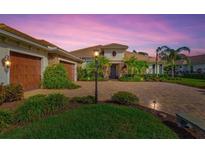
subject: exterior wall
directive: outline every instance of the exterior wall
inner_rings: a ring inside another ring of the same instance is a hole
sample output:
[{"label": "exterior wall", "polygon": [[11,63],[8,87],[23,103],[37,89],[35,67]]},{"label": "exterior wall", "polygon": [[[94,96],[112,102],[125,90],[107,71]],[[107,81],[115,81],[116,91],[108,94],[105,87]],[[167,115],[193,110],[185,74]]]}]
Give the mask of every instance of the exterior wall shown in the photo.
[{"label": "exterior wall", "polygon": [[200,70],[202,72],[200,73],[205,73],[205,64],[199,64],[197,65],[193,65],[193,72],[199,73]]},{"label": "exterior wall", "polygon": [[[43,73],[45,69],[48,64],[48,55],[46,51],[35,48],[30,47],[23,44],[13,44],[15,43],[11,41],[3,42],[0,41],[0,60],[2,60],[6,55],[10,55],[10,51],[14,51],[15,52],[24,54],[33,56],[40,57],[41,59],[41,77],[43,77]],[[10,83],[9,74],[9,69],[8,72],[4,70],[4,69],[1,62],[0,69],[0,83],[8,84]],[[12,61],[11,64],[12,66]]]},{"label": "exterior wall", "polygon": [[5,48],[4,48],[0,46],[0,85],[1,83],[8,84],[9,84],[9,71],[6,71],[3,66],[2,59],[7,55],[9,55],[9,49]]},{"label": "exterior wall", "polygon": [[[119,61],[123,60],[124,56],[124,54],[125,50],[123,49],[104,49],[104,56],[110,60],[113,61],[117,61],[115,60]],[[117,55],[116,53],[116,56],[113,56],[112,53],[114,51],[116,51]]]},{"label": "exterior wall", "polygon": [[163,66],[162,64],[158,64],[157,66],[157,70],[156,67],[156,65],[154,64],[149,64],[149,66],[147,70],[146,71],[147,74],[163,74],[164,73]]},{"label": "exterior wall", "polygon": [[58,64],[59,62],[59,58],[57,54],[48,54],[48,63],[49,65]]}]

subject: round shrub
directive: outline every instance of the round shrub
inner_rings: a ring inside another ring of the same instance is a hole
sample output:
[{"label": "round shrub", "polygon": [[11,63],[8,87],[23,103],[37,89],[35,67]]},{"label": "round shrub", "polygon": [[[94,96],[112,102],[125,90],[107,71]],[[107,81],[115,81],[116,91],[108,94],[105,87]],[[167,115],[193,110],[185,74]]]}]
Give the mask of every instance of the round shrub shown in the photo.
[{"label": "round shrub", "polygon": [[122,91],[115,93],[112,97],[112,101],[120,104],[127,104],[138,103],[139,101],[138,97],[135,95],[129,92],[123,91]]},{"label": "round shrub", "polygon": [[55,65],[49,66],[47,67],[44,73],[43,83],[43,87],[45,88],[52,89],[60,89],[65,88],[72,89],[80,87],[76,85],[73,82],[68,79],[67,73],[63,65],[61,64],[53,64]]},{"label": "round shrub", "polygon": [[89,96],[76,97],[72,98],[72,100],[70,101],[84,104],[94,104],[95,102],[95,97],[93,96],[87,95]]}]

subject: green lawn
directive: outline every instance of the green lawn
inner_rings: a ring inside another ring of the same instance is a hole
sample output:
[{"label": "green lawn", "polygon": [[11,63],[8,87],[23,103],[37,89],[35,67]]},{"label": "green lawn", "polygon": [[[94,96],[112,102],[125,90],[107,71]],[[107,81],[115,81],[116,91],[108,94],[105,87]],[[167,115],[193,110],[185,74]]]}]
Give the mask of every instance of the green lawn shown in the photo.
[{"label": "green lawn", "polygon": [[79,108],[70,110],[65,112],[58,115],[52,116],[46,119],[34,122],[20,128],[16,128],[8,132],[0,134],[0,138],[81,138],[79,139],[86,138],[178,138],[176,134],[171,130],[163,124],[156,118],[152,115],[143,111],[136,109],[123,106],[114,105],[110,104],[99,104],[97,105],[89,105],[83,106]]},{"label": "green lawn", "polygon": [[205,80],[201,79],[194,79],[186,78],[182,78],[182,80],[164,80],[167,82],[180,84],[189,86],[201,88],[205,88]]}]

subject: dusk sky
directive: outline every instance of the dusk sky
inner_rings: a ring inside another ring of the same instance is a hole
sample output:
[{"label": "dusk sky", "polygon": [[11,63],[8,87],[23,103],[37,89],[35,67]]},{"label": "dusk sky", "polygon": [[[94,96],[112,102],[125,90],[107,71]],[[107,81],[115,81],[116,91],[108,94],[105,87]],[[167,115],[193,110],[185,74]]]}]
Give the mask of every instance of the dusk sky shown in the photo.
[{"label": "dusk sky", "polygon": [[120,43],[128,45],[130,51],[134,50],[147,52],[153,56],[157,46],[166,45],[173,48],[177,48],[183,46],[187,46],[191,48],[191,55],[205,54],[205,15],[0,15],[0,23],[4,23],[19,30],[39,39],[44,39],[61,47],[68,51],[100,44],[116,43]]}]

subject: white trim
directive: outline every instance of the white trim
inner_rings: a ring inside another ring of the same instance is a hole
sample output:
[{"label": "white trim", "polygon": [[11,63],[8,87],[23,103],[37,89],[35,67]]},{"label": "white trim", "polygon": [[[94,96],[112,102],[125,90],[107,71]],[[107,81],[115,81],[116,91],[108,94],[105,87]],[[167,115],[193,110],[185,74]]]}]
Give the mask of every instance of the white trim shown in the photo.
[{"label": "white trim", "polygon": [[72,61],[61,58],[58,58],[60,62],[61,61],[68,62],[68,63],[77,64],[77,62]]},{"label": "white trim", "polygon": [[22,41],[26,42],[39,47],[44,49],[48,50],[48,47],[43,46],[36,43],[23,38],[13,34],[6,31],[0,30],[0,34],[1,33],[14,38],[17,39],[18,39]]},{"label": "white trim", "polygon": [[66,62],[73,64],[74,64],[74,81],[77,81],[77,62],[72,61],[61,58],[58,58],[59,62],[61,61]]},{"label": "white trim", "polygon": [[60,49],[57,50],[67,55],[68,56],[70,56],[82,62],[84,61],[78,57],[73,55],[67,51]]},{"label": "white trim", "polygon": [[14,52],[18,53],[32,56],[40,58],[43,58],[44,56],[34,53],[29,52],[25,51],[27,52],[23,51],[22,52],[23,48],[22,50],[20,49],[15,49],[9,48],[9,52]]}]

